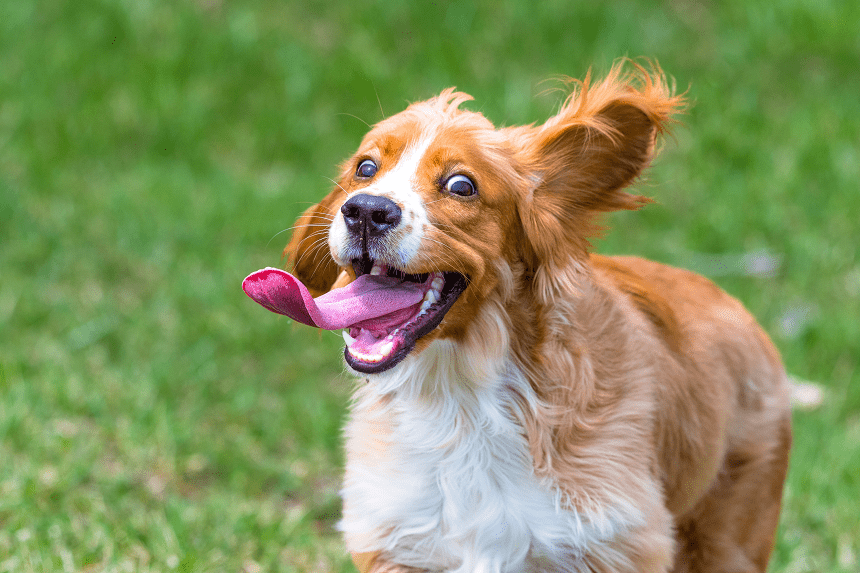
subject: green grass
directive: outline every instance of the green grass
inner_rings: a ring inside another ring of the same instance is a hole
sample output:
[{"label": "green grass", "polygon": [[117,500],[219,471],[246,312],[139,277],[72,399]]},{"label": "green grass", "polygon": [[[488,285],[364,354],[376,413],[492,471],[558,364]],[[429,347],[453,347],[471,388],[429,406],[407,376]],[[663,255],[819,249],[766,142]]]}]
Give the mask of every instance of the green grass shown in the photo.
[{"label": "green grass", "polygon": [[[341,371],[338,337],[291,325],[254,305],[240,290],[240,279],[256,268],[278,264],[289,226],[300,211],[327,191],[337,163],[352,153],[367,125],[453,84],[476,96],[475,108],[502,125],[542,120],[557,106],[560,94],[541,95],[559,75],[582,76],[590,65],[603,72],[621,55],[656,57],[695,103],[641,188],[659,202],[641,212],[615,215],[600,251],[634,253],[704,271],[745,302],[773,336],[791,373],[824,384],[828,399],[820,409],[795,415],[795,445],[773,572],[851,572],[860,569],[860,214],[860,67],[860,4],[835,0],[720,3],[622,1],[599,6],[555,1],[517,4],[383,1],[364,3],[133,0],[57,2],[0,2],[0,461],[0,571],[352,571],[337,533],[341,425],[351,384]],[[738,256],[761,251],[781,263],[775,273],[749,275]]]}]

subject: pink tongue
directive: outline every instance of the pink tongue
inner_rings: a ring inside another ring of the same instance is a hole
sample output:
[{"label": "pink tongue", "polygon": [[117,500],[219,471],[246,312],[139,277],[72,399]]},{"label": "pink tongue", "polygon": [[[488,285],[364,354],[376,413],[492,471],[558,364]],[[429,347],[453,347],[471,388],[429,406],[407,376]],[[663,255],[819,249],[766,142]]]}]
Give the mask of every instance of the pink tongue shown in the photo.
[{"label": "pink tongue", "polygon": [[274,312],[288,316],[304,324],[330,330],[350,327],[359,322],[377,319],[418,304],[425,294],[423,285],[390,277],[363,275],[345,287],[333,290],[315,299],[297,278],[282,270],[273,268],[265,268],[249,275],[243,282],[243,289],[247,295],[266,308]]}]

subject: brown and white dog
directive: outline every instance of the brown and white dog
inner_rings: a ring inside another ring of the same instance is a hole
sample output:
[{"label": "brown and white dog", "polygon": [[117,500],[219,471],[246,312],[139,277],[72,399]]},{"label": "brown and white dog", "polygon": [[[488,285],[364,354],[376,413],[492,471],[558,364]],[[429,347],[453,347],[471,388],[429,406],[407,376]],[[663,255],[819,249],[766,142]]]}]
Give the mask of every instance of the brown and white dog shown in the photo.
[{"label": "brown and white dog", "polygon": [[345,328],[345,363],[366,381],[357,389],[346,431],[347,460],[341,531],[360,571],[540,572],[764,572],[772,551],[791,439],[788,383],[777,350],[743,305],[701,276],[638,258],[590,255],[588,240],[600,212],[640,208],[650,200],[623,191],[652,160],[656,139],[684,102],[670,92],[662,72],[620,63],[600,82],[582,81],[557,114],[543,124],[496,129],[483,115],[459,108],[471,96],[449,89],[375,125],[342,169],[336,188],[301,217],[287,251],[294,273],[314,296],[336,291],[338,303],[385,278],[384,289],[414,291],[411,301],[383,297],[375,304],[393,308],[367,315],[349,309],[346,320],[325,328]]}]

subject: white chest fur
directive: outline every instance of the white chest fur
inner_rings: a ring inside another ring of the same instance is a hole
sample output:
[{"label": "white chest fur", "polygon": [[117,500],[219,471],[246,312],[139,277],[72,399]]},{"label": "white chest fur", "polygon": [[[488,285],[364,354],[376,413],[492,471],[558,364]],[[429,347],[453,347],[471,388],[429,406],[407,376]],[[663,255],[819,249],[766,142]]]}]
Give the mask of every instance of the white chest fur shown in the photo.
[{"label": "white chest fur", "polygon": [[[491,573],[543,570],[542,564],[554,571],[564,562],[565,570],[575,570],[577,558],[598,535],[583,516],[562,507],[561,496],[552,482],[536,477],[521,419],[523,408],[533,407],[535,398],[525,377],[505,358],[494,365],[470,363],[462,348],[440,340],[390,373],[376,376],[358,392],[352,418],[347,427],[347,473],[344,488],[344,518],[341,524],[350,551],[386,551],[399,563],[439,571]],[[479,385],[472,382],[474,372],[486,376]]]}]

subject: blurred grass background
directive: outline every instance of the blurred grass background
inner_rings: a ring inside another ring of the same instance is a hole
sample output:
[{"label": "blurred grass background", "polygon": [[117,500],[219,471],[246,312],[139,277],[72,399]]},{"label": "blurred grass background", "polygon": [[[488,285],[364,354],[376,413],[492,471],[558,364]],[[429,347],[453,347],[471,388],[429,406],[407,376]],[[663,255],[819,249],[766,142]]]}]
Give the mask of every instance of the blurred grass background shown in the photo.
[{"label": "blurred grass background", "polygon": [[341,371],[339,337],[293,326],[256,306],[239,289],[249,271],[279,264],[287,229],[300,211],[327,192],[337,163],[351,154],[369,124],[454,84],[477,98],[470,107],[505,125],[544,120],[560,102],[546,78],[605,71],[620,55],[655,57],[694,103],[640,189],[659,201],[641,212],[615,215],[600,251],[642,255],[704,272],[746,303],[776,340],[790,372],[826,386],[824,406],[795,415],[795,447],[772,571],[857,572],[860,568],[860,285],[858,180],[860,176],[860,3],[837,0],[757,0],[729,3],[619,1],[605,4],[460,2],[274,2],[206,0],[34,0],[0,5],[0,573],[39,571],[352,571],[334,527],[339,513],[340,435],[350,384]]}]

